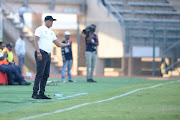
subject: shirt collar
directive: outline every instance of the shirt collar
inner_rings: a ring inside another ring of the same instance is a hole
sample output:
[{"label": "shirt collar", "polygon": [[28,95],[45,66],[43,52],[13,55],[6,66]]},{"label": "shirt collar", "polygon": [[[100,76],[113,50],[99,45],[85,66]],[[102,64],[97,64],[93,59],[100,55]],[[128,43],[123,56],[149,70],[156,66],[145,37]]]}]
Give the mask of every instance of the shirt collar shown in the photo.
[{"label": "shirt collar", "polygon": [[18,38],[22,41],[24,41],[24,39],[20,38]]},{"label": "shirt collar", "polygon": [[43,25],[44,28],[49,30],[49,28],[47,26]]}]

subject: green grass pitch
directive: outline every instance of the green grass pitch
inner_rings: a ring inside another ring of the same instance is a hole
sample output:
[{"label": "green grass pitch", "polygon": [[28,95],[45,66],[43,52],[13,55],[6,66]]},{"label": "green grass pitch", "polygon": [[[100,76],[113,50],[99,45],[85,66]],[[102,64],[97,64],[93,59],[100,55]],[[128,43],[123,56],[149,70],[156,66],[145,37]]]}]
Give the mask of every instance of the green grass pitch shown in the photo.
[{"label": "green grass pitch", "polygon": [[[87,83],[85,78],[74,78],[76,82],[74,83],[59,83],[56,87],[52,84],[47,85],[46,90],[46,95],[49,95],[53,100],[35,100],[31,98],[33,85],[29,86],[0,86],[0,120],[16,120],[46,113],[51,113],[55,111],[64,109],[68,108],[85,103],[92,103],[75,109],[69,110],[63,112],[50,114],[48,115],[34,118],[31,120],[180,120],[180,82],[170,84],[166,84],[155,88],[141,90],[125,96],[112,100],[99,103],[93,103],[94,102],[106,99],[123,94],[136,89],[152,86],[158,84],[177,80],[152,80],[140,78],[96,78],[97,83]],[[81,93],[86,93],[86,94],[78,96],[71,97],[63,100],[59,100],[59,98],[54,96],[54,94],[63,94],[63,97],[72,96]],[[56,79],[49,79],[52,80],[58,80]]]}]

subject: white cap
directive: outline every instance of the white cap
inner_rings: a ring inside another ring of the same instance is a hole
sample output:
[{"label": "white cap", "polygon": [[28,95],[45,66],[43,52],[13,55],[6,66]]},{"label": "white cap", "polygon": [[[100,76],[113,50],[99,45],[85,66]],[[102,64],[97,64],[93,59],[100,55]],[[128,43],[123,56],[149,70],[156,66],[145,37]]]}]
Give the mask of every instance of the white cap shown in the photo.
[{"label": "white cap", "polygon": [[70,35],[72,34],[68,31],[65,31],[64,34],[64,36],[69,35]]}]

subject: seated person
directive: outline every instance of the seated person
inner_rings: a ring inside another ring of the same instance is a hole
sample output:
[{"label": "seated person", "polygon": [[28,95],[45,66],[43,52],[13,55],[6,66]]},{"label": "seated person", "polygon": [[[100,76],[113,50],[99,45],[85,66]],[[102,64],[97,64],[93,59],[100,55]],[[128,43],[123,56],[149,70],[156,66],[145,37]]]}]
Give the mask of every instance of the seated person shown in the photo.
[{"label": "seated person", "polygon": [[7,74],[8,82],[9,85],[19,85],[17,84],[22,85],[28,85],[32,84],[30,82],[26,82],[24,79],[24,78],[21,74],[20,69],[18,69],[18,67],[14,65],[9,65],[9,64],[6,58],[7,57],[7,53],[3,53],[4,43],[2,42],[0,42],[0,71]]},{"label": "seated person", "polygon": [[7,54],[7,58],[6,59],[9,64],[13,64],[14,66],[14,62],[12,48],[15,46],[11,43],[7,43],[5,48],[3,49],[3,53]]}]

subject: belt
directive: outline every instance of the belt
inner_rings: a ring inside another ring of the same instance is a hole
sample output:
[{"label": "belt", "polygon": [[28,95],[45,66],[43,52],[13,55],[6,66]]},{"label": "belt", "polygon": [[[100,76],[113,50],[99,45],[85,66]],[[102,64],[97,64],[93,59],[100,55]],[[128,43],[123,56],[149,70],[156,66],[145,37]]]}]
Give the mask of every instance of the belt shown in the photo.
[{"label": "belt", "polygon": [[95,51],[85,51],[88,52],[97,52]]},{"label": "belt", "polygon": [[51,53],[49,53],[41,49],[39,50],[49,55],[51,55]]}]

